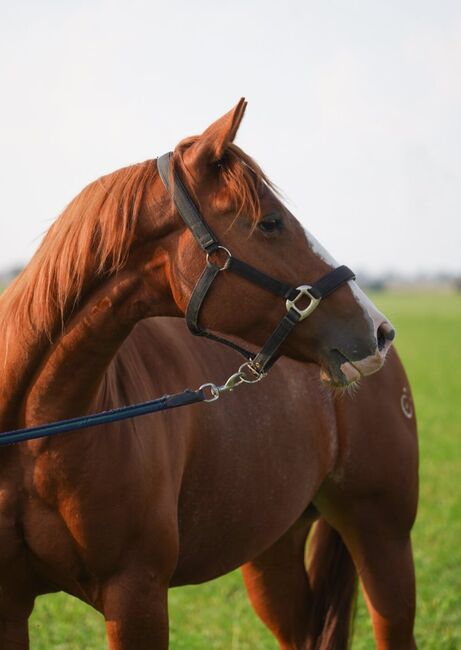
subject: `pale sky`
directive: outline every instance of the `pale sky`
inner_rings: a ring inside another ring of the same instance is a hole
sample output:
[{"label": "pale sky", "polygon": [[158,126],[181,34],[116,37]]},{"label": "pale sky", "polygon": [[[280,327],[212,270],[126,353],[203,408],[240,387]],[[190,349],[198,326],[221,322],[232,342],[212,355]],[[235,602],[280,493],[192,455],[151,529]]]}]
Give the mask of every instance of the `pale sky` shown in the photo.
[{"label": "pale sky", "polygon": [[198,133],[245,95],[250,105],[236,142],[257,160],[287,198],[290,209],[341,263],[374,273],[392,270],[405,273],[461,270],[461,2],[446,0],[329,0],[276,2],[272,0],[183,0],[151,1],[66,0],[0,1],[0,201],[0,270],[28,261],[50,223],[86,183],[114,169],[158,155],[174,147],[181,138]]}]

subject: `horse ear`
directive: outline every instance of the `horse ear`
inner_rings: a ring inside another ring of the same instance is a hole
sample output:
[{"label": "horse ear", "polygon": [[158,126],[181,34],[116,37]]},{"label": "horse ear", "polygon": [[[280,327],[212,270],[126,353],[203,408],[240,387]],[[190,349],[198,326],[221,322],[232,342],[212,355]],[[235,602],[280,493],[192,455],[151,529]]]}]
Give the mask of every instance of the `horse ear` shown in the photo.
[{"label": "horse ear", "polygon": [[208,164],[216,162],[221,159],[228,145],[233,141],[235,137],[243,117],[247,103],[242,97],[235,107],[209,126],[187,151],[185,156],[187,160],[187,166],[202,169]]}]

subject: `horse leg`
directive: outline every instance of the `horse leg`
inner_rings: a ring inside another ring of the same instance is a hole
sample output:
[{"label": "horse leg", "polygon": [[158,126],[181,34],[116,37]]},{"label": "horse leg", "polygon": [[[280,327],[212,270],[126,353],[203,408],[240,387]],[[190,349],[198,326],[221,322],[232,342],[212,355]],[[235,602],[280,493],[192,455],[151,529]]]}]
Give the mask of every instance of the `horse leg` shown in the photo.
[{"label": "horse leg", "polygon": [[31,611],[23,610],[17,611],[13,614],[0,617],[0,650],[29,650],[28,618]]},{"label": "horse leg", "polygon": [[316,499],[316,504],[340,534],[352,557],[360,579],[367,606],[372,620],[377,650],[412,650],[416,647],[413,635],[415,612],[415,580],[410,535],[410,531],[414,516],[413,507],[407,513],[403,502],[391,505],[377,498],[373,501],[369,499],[361,499],[346,503],[340,498],[335,502],[329,498],[327,502],[320,498]]},{"label": "horse leg", "polygon": [[28,650],[29,642],[28,619],[33,609],[35,598],[40,592],[40,586],[35,580],[30,568],[20,556],[15,558],[10,557],[9,565],[4,565],[1,570],[0,589],[0,650]]},{"label": "horse leg", "polygon": [[23,597],[19,600],[11,599],[4,593],[1,594],[0,618],[0,650],[28,650],[29,646],[29,642],[28,619],[33,609],[34,597],[28,598]]},{"label": "horse leg", "polygon": [[365,598],[372,620],[378,650],[408,650],[416,648],[413,632],[415,613],[415,580],[410,535],[402,537],[394,536],[391,530],[387,532],[374,527],[369,518],[366,523],[351,535],[346,534],[345,538],[357,568],[360,578]]},{"label": "horse leg", "polygon": [[356,573],[350,556],[338,534],[323,519],[317,523],[309,547],[309,567],[306,571],[305,554],[306,541],[316,510],[311,509],[312,516],[302,518],[279,540],[260,556],[242,567],[244,577],[249,595],[256,612],[277,638],[282,648],[288,650],[343,650],[348,647],[351,617],[356,590]]},{"label": "horse leg", "polygon": [[280,647],[287,650],[304,648],[308,632],[308,614],[311,596],[309,584],[304,564],[305,546],[312,519],[304,515],[274,544],[255,559],[242,566],[243,577],[251,603],[257,614],[279,641]]},{"label": "horse leg", "polygon": [[154,650],[166,650],[168,646],[169,633],[168,624],[168,609],[167,602],[168,580],[159,577],[159,573],[147,565],[123,571],[110,579],[103,587],[102,610],[105,618],[110,650]]}]

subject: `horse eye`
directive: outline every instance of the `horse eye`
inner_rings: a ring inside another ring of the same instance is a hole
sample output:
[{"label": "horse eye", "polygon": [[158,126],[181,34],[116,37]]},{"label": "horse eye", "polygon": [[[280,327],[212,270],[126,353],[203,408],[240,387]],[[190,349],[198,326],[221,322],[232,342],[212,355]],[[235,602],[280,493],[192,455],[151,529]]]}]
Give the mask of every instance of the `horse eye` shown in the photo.
[{"label": "horse eye", "polygon": [[275,216],[267,217],[258,224],[258,229],[262,231],[265,234],[272,234],[278,232],[282,229],[282,218]]}]

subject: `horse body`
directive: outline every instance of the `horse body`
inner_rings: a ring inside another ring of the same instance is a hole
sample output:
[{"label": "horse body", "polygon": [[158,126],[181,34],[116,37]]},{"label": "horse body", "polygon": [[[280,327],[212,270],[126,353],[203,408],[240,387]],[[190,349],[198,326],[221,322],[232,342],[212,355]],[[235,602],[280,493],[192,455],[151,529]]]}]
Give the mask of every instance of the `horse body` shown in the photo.
[{"label": "horse body", "polygon": [[[127,538],[149,538],[154,546],[161,525],[154,519],[163,499],[167,499],[171,520],[166,522],[177,548],[177,563],[171,578],[172,585],[204,581],[240,566],[282,535],[307,507],[334,463],[336,431],[331,391],[320,383],[316,366],[309,368],[287,360],[265,379],[265,387],[253,385],[224,396],[222,406],[201,404],[188,409],[87,431],[59,438],[28,443],[32,450],[33,477],[24,524],[29,547],[45,565],[58,565],[56,557],[66,558],[62,580],[71,574],[71,566],[86,565],[85,573],[104,575],[127,549]],[[157,319],[140,323],[121,348],[108,369],[94,403],[95,410],[106,410],[140,398],[177,391],[180,383],[199,385],[211,377],[224,379],[235,366],[236,354],[210,342],[192,340],[182,321]],[[67,549],[56,553],[49,540],[58,540],[62,519],[69,534],[62,540]],[[281,395],[281,408],[273,409],[274,395]],[[104,504],[103,514],[94,504]],[[59,471],[60,464],[66,468],[65,474]]]},{"label": "horse body", "polygon": [[[362,532],[407,539],[414,517],[416,498],[416,441],[413,419],[406,418],[400,407],[401,393],[408,382],[394,353],[381,373],[366,380],[356,395],[337,397],[320,381],[318,367],[282,359],[264,381],[223,396],[221,405],[207,404],[58,437],[22,445],[23,493],[14,516],[16,531],[19,525],[23,534],[15,540],[15,548],[20,548],[28,581],[30,608],[37,594],[61,588],[89,603],[107,615],[105,593],[122,576],[128,576],[135,590],[145,593],[136,566],[155,576],[162,568],[165,587],[206,581],[244,564],[250,591],[254,589],[253,563],[287,535],[300,534],[304,544],[310,525],[321,513],[341,532],[366,570],[374,560],[367,556],[376,545],[376,540],[356,550],[353,545]],[[103,377],[93,408],[102,410],[178,389],[182,383],[195,386],[211,378],[225,379],[235,366],[235,354],[211,342],[192,339],[180,319],[153,319],[140,323],[119,350]],[[285,565],[293,556],[283,548],[263,571],[257,561],[258,575],[273,571],[273,562]],[[303,597],[304,619],[299,624],[306,639],[312,598]],[[406,577],[406,593],[412,589],[411,563],[405,558],[399,572]],[[400,619],[406,596],[398,598],[393,584],[391,598],[377,594],[396,605]],[[375,561],[385,572],[388,562],[381,552]],[[9,492],[17,495],[17,476]],[[281,592],[280,576],[272,592]],[[298,570],[304,573],[304,564],[298,556]],[[377,389],[385,395],[385,400],[376,399]],[[271,611],[269,625],[278,618]]]},{"label": "horse body", "polygon": [[[0,484],[0,650],[28,646],[27,620],[36,595],[62,589],[88,602],[105,615],[111,650],[168,647],[167,587],[207,580],[243,564],[245,581],[257,612],[275,633],[283,648],[342,647],[346,642],[352,589],[350,580],[341,613],[315,573],[324,550],[339,544],[342,574],[355,563],[361,575],[380,648],[413,648],[414,587],[409,536],[416,503],[416,448],[414,422],[400,408],[401,391],[409,388],[395,353],[378,375],[367,378],[356,398],[336,401],[330,388],[319,379],[318,364],[328,380],[341,386],[382,366],[393,332],[381,313],[363,306],[353,287],[343,286],[292,332],[280,350],[295,359],[317,365],[282,360],[261,385],[247,386],[223,397],[219,405],[201,405],[51,439],[40,439],[1,450]],[[184,315],[194,284],[204,265],[197,260],[197,247],[159,181],[153,162],[107,176],[82,192],[52,228],[31,264],[0,299],[0,325],[5,333],[2,352],[5,379],[0,396],[0,425],[2,430],[41,423],[132,403],[211,380],[219,383],[235,370],[235,355],[208,342],[190,340],[181,321],[158,318]],[[275,197],[258,167],[232,143],[245,106],[241,103],[198,137],[182,142],[173,158],[209,222],[227,244],[293,286],[305,275],[318,278],[331,268],[326,260],[317,256],[298,223]],[[210,291],[200,314],[206,326],[261,345],[278,322],[285,306],[244,279],[230,279],[224,272]],[[321,524],[311,572],[306,575],[303,550],[308,531],[319,512],[340,534],[347,547]],[[319,602],[337,614],[317,614]]]}]

